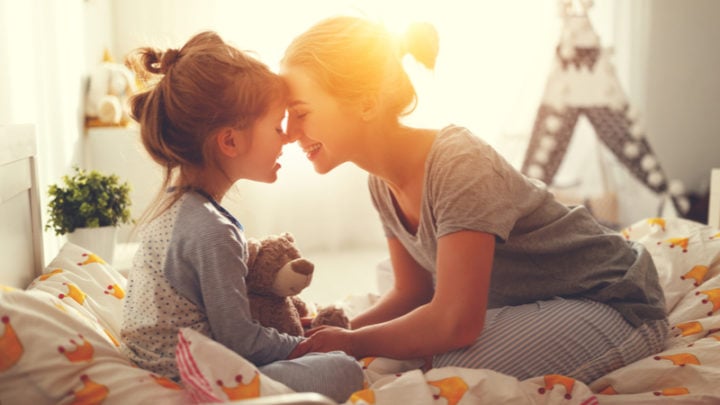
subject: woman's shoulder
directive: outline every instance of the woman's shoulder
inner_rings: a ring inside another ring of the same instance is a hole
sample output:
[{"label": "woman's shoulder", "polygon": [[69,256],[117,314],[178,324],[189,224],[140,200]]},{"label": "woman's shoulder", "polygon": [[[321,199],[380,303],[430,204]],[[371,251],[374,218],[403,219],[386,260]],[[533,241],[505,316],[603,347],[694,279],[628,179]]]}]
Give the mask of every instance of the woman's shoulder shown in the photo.
[{"label": "woman's shoulder", "polygon": [[448,125],[438,131],[430,153],[431,160],[452,160],[455,156],[465,154],[472,154],[480,152],[481,154],[495,153],[492,147],[484,140],[479,136],[474,133],[468,128],[455,125]]},{"label": "woman's shoulder", "polygon": [[470,129],[466,127],[453,124],[449,124],[438,131],[436,138],[436,142],[446,144],[465,143],[487,145],[487,143]]},{"label": "woman's shoulder", "polygon": [[427,159],[428,169],[432,170],[432,168],[449,170],[458,165],[463,166],[469,164],[473,165],[481,163],[480,156],[489,157],[496,155],[495,151],[489,144],[466,127],[453,125],[449,125],[439,130]]}]

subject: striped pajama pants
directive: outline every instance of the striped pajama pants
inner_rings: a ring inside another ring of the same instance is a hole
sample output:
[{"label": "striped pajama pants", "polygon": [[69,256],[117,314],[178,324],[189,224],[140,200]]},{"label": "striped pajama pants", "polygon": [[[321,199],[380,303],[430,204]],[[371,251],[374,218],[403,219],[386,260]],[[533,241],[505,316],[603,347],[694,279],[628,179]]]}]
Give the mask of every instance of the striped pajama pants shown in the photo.
[{"label": "striped pajama pants", "polygon": [[607,373],[640,359],[662,351],[669,328],[666,320],[651,321],[636,328],[631,325],[613,308],[594,301],[557,298],[518,306],[512,306],[488,310],[483,331],[473,345],[435,356],[433,360],[433,367],[451,366],[489,369],[513,376],[521,380],[549,374],[561,374],[588,384]]}]

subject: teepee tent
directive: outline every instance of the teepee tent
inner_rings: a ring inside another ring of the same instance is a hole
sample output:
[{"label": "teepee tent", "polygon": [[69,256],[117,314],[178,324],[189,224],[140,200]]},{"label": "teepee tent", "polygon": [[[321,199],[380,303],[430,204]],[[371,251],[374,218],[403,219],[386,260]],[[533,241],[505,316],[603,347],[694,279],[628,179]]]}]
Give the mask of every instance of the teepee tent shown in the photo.
[{"label": "teepee tent", "polygon": [[592,4],[591,0],[576,2],[568,0],[560,2],[563,25],[553,64],[535,120],[521,171],[530,177],[540,179],[552,187],[556,174],[566,156],[571,139],[575,133],[581,118],[587,119],[600,142],[604,144],[621,165],[640,183],[663,198],[656,215],[667,215],[663,208],[669,205],[677,213],[685,213],[689,207],[689,202],[683,194],[683,184],[677,181],[669,181],[645,136],[645,131],[637,111],[630,105],[617,77],[611,58],[611,51],[602,48],[599,37],[592,26],[587,13]]}]

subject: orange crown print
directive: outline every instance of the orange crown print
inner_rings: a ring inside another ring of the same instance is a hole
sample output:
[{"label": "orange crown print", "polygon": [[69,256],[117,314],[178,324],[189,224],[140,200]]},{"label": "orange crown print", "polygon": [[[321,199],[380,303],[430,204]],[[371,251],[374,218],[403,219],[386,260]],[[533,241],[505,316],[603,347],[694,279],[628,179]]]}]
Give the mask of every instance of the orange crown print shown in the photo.
[{"label": "orange crown print", "polygon": [[669,246],[671,248],[678,246],[682,248],[683,253],[686,253],[688,250],[688,246],[689,238],[685,237],[681,237],[677,238],[670,238],[665,240],[665,241],[661,241],[657,242],[657,245],[661,245],[664,242],[666,242]]},{"label": "orange crown print", "polygon": [[660,356],[655,356],[654,359],[657,360],[669,360],[674,364],[672,365],[683,367],[688,364],[693,365],[700,365],[699,359],[694,355],[690,353],[679,353],[679,354]]},{"label": "orange crown print", "polygon": [[699,286],[704,281],[705,277],[708,272],[708,267],[703,265],[696,265],[689,271],[680,277],[682,280],[691,279],[695,279],[694,286]]},{"label": "orange crown print", "polygon": [[539,394],[544,394],[549,391],[552,390],[555,385],[562,385],[565,389],[565,393],[564,398],[569,400],[573,398],[571,394],[575,384],[575,380],[569,377],[562,375],[554,374],[549,375],[545,375],[544,380],[545,386],[538,389]]},{"label": "orange crown print", "polygon": [[656,396],[670,396],[687,395],[691,392],[685,387],[674,387],[670,388],[666,388],[660,391],[656,391],[652,393]]},{"label": "orange crown print", "polygon": [[100,256],[90,253],[83,253],[82,256],[86,258],[83,261],[76,263],[80,266],[87,265],[93,263],[107,264],[106,263]]},{"label": "orange crown print", "polygon": [[87,375],[82,375],[80,378],[83,384],[83,387],[76,391],[72,391],[69,393],[75,397],[71,405],[97,405],[103,402],[107,397],[109,393],[109,390],[107,386],[99,384],[90,379]]},{"label": "orange crown print", "polygon": [[243,384],[243,375],[237,375],[234,380],[238,383],[235,387],[225,386],[221,380],[217,380],[217,385],[220,386],[223,391],[230,400],[246,399],[251,398],[256,398],[260,396],[260,374],[256,371],[252,380],[248,384]]},{"label": "orange crown print", "polygon": [[363,369],[368,369],[368,368],[373,361],[377,359],[377,357],[365,357],[360,360],[361,364]]},{"label": "orange crown print", "polygon": [[666,230],[666,222],[664,218],[650,218],[646,220],[650,226],[656,226],[660,227],[661,230],[664,231]]},{"label": "orange crown print", "polygon": [[73,339],[70,340],[71,345],[74,346],[74,350],[69,350],[62,346],[58,346],[58,351],[66,357],[69,361],[73,363],[82,362],[87,362],[92,360],[94,353],[94,348],[91,343],[80,334],[78,334],[79,338],[82,340],[82,344],[79,344]]},{"label": "orange crown print", "polygon": [[446,399],[448,405],[455,405],[461,400],[469,388],[466,382],[460,377],[456,376],[434,381],[428,381],[428,384],[439,389],[439,393],[434,395],[435,399],[443,398]]},{"label": "orange crown print", "polygon": [[362,402],[369,404],[375,404],[375,395],[373,389],[365,389],[354,392],[350,397],[349,400],[350,403],[355,404]]},{"label": "orange crown print", "polygon": [[700,302],[704,303],[702,304],[712,303],[713,307],[711,311],[706,314],[710,316],[716,311],[720,308],[720,287],[715,289],[707,290],[703,291],[699,291],[695,293],[697,295],[704,294],[708,296]]},{"label": "orange crown print", "polygon": [[58,268],[42,275],[37,278],[41,281],[44,281],[57,274],[59,274],[63,272],[63,269]]},{"label": "orange crown print", "polygon": [[4,316],[0,319],[5,326],[3,335],[0,338],[0,372],[3,372],[9,369],[19,361],[23,354],[23,347],[14,329],[10,323],[10,320],[8,316]]},{"label": "orange crown print", "polygon": [[672,328],[673,330],[678,329],[681,331],[680,336],[688,336],[698,334],[704,331],[701,323],[697,321],[689,321],[691,322],[681,323],[676,325]]}]

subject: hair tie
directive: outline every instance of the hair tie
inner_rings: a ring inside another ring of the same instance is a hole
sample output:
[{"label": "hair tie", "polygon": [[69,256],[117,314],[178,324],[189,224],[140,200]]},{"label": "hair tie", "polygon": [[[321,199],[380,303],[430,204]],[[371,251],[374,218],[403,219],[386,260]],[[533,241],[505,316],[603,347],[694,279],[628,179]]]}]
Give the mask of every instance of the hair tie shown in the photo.
[{"label": "hair tie", "polygon": [[179,56],[179,51],[175,49],[168,49],[163,55],[161,59],[160,68],[160,73],[167,74],[170,69],[176,62]]},{"label": "hair tie", "polygon": [[437,31],[431,23],[425,22],[416,22],[409,25],[401,39],[402,51],[401,55],[410,54],[418,61],[430,69],[434,69],[435,63],[439,49],[439,36]]}]

